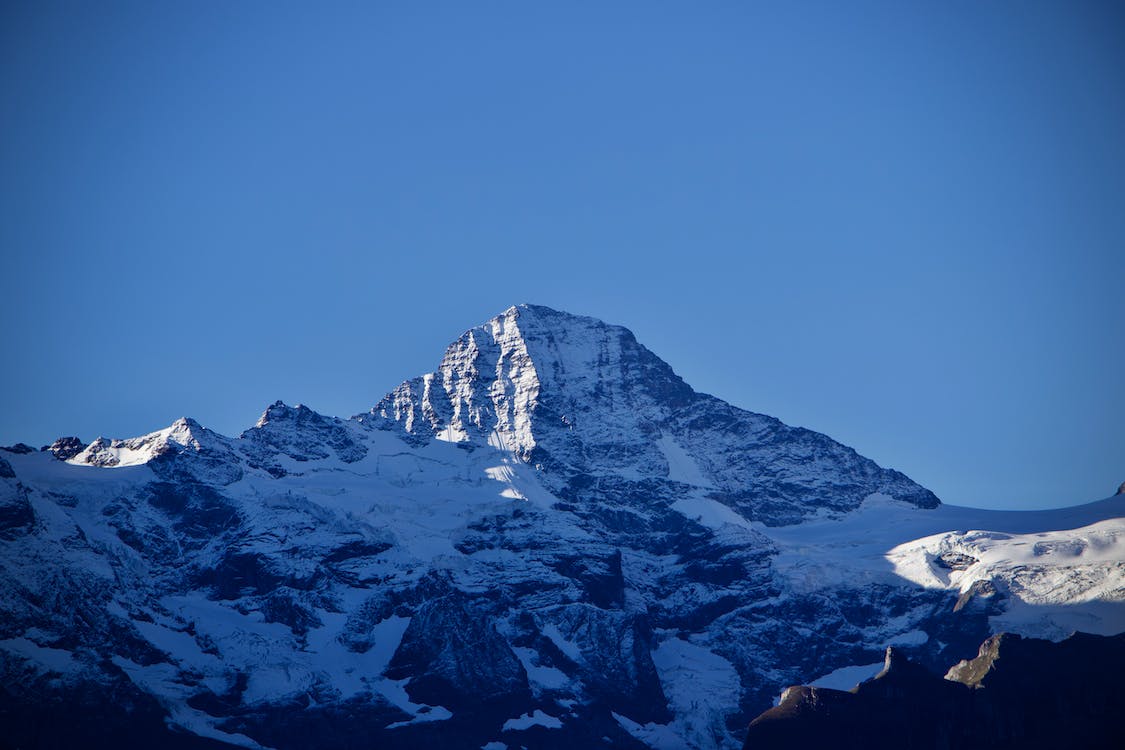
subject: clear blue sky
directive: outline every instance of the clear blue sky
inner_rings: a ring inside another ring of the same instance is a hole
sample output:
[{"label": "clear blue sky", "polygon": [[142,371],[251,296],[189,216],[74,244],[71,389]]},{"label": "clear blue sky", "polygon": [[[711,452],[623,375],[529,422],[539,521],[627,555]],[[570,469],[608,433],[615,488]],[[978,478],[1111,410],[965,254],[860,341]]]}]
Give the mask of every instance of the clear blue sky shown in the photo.
[{"label": "clear blue sky", "polygon": [[626,325],[700,391],[828,434],[929,486],[948,503],[1002,507],[1062,506],[1110,495],[1125,475],[1125,16],[1118,2],[716,3],[4,3],[0,18],[0,311],[4,355],[0,378],[0,442],[45,443],[60,435],[125,437],[157,429],[183,414],[235,435],[276,398],[344,416],[363,411],[405,377],[433,369],[450,339],[515,302],[532,301]]}]

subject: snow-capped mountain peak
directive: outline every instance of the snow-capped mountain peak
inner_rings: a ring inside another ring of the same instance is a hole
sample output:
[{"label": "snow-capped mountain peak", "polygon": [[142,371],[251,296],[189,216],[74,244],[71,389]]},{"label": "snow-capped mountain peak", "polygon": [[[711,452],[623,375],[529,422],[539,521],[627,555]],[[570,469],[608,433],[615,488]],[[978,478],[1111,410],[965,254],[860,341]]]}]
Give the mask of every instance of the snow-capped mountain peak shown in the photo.
[{"label": "snow-capped mountain peak", "polygon": [[262,428],[272,422],[290,420],[299,417],[304,412],[310,412],[313,411],[300,404],[293,407],[288,406],[281,400],[277,400],[264,410],[262,414],[254,425],[255,428]]},{"label": "snow-capped mountain peak", "polygon": [[144,464],[171,451],[186,449],[198,451],[222,438],[203,427],[192,418],[182,417],[166,428],[134,438],[124,439],[110,439],[99,437],[70,459],[68,463],[105,467],[130,466]]},{"label": "snow-capped mountain peak", "polygon": [[[15,744],[32,744],[44,725],[65,746],[99,730],[103,746],[168,746],[170,724],[178,746],[193,747],[192,736],[247,747],[346,747],[356,736],[384,747],[619,746],[734,748],[738,732],[783,686],[871,663],[891,644],[931,663],[961,658],[995,624],[1051,635],[1075,620],[1107,632],[1122,623],[1124,594],[1119,500],[1081,508],[1070,514],[999,514],[940,505],[933,493],[830,438],[695,392],[625,328],[537,306],[521,304],[466,332],[448,347],[434,371],[401,384],[364,415],[345,420],[277,401],[237,438],[227,438],[186,419],[136,439],[94,441],[64,463],[77,439],[41,452],[18,446],[0,456],[0,671],[9,676],[0,716],[13,717]],[[41,720],[40,707],[56,705],[61,717],[90,695],[116,696],[85,724]]]},{"label": "snow-capped mountain peak", "polygon": [[361,429],[356,423],[322,415],[301,404],[291,407],[279,400],[266,409],[253,428],[243,432],[240,437],[240,448],[253,466],[263,467],[276,476],[283,470],[276,460],[281,455],[298,462],[324,459],[333,456],[345,463],[352,463],[362,458],[368,451],[360,436]]},{"label": "snow-capped mountain peak", "polygon": [[[626,481],[655,476],[711,489],[714,500],[768,523],[792,522],[822,509],[836,511],[854,509],[871,493],[882,493],[926,508],[938,505],[937,498],[896,471],[881,468],[821,434],[784,425],[772,417],[746,412],[691,388],[666,363],[641,344],[627,328],[537,305],[519,305],[468,331],[448,347],[437,370],[404,382],[358,420],[368,426],[405,431],[415,439],[486,444],[502,449],[543,472],[545,482],[555,491],[570,495],[575,476],[610,475]],[[857,480],[849,485],[824,486],[823,477],[841,472]]]}]

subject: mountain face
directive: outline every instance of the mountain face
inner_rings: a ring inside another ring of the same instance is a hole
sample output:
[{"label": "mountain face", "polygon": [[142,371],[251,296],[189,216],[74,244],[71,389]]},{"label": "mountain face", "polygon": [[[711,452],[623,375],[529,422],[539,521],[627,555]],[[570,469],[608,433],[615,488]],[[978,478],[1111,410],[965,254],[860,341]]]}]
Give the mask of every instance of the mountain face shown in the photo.
[{"label": "mountain face", "polygon": [[1125,687],[1120,678],[1125,665],[1125,634],[1109,637],[1078,633],[1059,643],[1007,634],[992,636],[982,644],[976,658],[959,662],[942,678],[913,663],[896,650],[888,647],[884,669],[876,676],[848,691],[802,686],[786,689],[779,704],[752,721],[744,746],[749,750],[826,746],[872,750],[938,750],[942,748],[1005,748],[1112,747],[1121,742],[1120,709],[1125,703]]},{"label": "mountain face", "polygon": [[819,433],[787,426],[772,418],[739,410],[715,398],[692,391],[668,365],[638,343],[628,329],[535,306],[521,306],[467,332],[448,349],[438,371],[403,383],[360,421],[454,442],[489,443],[538,468],[550,489],[564,497],[619,494],[616,488],[598,486],[608,477],[634,482],[663,478],[691,488],[748,518],[773,525],[795,522],[822,509],[841,511],[855,508],[870,494],[880,492],[927,509],[938,506],[937,497],[896,471],[884,469]]},{"label": "mountain face", "polygon": [[230,746],[287,748],[576,746],[730,748],[782,687],[873,660],[891,643],[929,666],[962,659],[997,628],[1061,639],[1080,621],[1087,631],[1125,631],[1125,529],[1120,498],[1050,513],[1001,513],[943,506],[931,492],[827,437],[695,392],[623,328],[539,307],[520,305],[467,332],[449,347],[436,371],[402,383],[366,413],[344,420],[277,402],[237,439],[220,435],[187,418],[138,439],[60,440],[43,450],[0,451],[0,724],[13,746]]}]

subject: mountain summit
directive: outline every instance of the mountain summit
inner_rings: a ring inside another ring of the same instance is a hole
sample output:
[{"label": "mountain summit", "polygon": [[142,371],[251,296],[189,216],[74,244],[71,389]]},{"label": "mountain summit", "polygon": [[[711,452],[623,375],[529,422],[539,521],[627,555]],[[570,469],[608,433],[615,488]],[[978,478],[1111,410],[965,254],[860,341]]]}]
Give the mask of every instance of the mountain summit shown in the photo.
[{"label": "mountain summit", "polygon": [[1125,528],[1118,498],[1057,512],[999,513],[941,505],[931,492],[826,437],[696,392],[624,328],[536,306],[518,306],[467,332],[448,347],[436,371],[404,382],[367,412],[347,420],[276,401],[239,437],[222,436],[188,419],[135,439],[62,440],[40,452],[21,446],[0,452],[0,729],[15,746],[328,748],[509,747],[731,748],[782,687],[875,663],[889,646],[924,665],[956,663],[996,629],[1058,639],[1080,620],[1084,629],[1107,633],[1125,629]]},{"label": "mountain summit", "polygon": [[393,422],[410,433],[453,442],[483,442],[509,451],[542,471],[554,489],[570,494],[590,476],[662,477],[698,488],[750,519],[772,524],[789,523],[821,510],[842,511],[854,509],[871,493],[882,493],[924,508],[937,507],[938,498],[897,471],[884,469],[820,433],[788,426],[771,417],[738,409],[716,398],[693,391],[670,366],[638,342],[627,328],[534,305],[520,305],[465,333],[447,349],[438,370],[403,383],[359,420],[386,428]]}]

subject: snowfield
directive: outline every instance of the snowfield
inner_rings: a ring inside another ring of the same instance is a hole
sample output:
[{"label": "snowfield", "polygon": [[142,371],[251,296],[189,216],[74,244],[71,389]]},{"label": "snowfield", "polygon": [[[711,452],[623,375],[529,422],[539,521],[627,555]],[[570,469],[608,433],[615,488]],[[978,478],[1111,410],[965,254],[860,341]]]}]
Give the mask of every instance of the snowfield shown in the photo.
[{"label": "snowfield", "polygon": [[342,420],[277,402],[239,438],[221,436],[186,418],[141,438],[95,441],[64,461],[47,452],[0,452],[0,660],[10,704],[27,707],[49,695],[64,706],[83,690],[151,698],[168,726],[242,747],[302,747],[302,738],[335,736],[339,721],[389,747],[431,745],[513,748],[550,742],[605,747],[641,742],[653,748],[736,748],[746,724],[789,684],[838,684],[866,675],[888,644],[901,646],[923,663],[946,664],[968,657],[988,633],[1003,630],[1058,640],[1074,629],[1106,634],[1125,631],[1125,498],[1050,511],[998,512],[941,505],[929,491],[828,438],[696,393],[623,328],[526,305],[511,309],[452,343],[436,372],[405,382],[362,416]]}]

